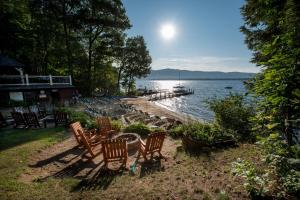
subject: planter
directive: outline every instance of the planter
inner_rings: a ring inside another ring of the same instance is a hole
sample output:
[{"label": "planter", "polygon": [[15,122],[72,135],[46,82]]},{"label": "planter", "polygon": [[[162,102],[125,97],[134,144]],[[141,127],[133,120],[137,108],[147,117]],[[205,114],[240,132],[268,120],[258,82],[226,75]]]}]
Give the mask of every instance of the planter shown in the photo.
[{"label": "planter", "polygon": [[202,140],[197,140],[192,138],[188,136],[184,136],[182,137],[182,141],[183,147],[187,150],[189,150],[196,151],[206,147],[206,148],[211,146]]},{"label": "planter", "polygon": [[230,146],[232,146],[236,145],[236,141],[232,139],[227,139],[221,140],[211,143],[206,142],[202,140],[198,140],[190,137],[188,136],[183,136],[182,138],[182,142],[183,146],[186,150],[195,151],[200,150],[204,148],[222,148]]}]

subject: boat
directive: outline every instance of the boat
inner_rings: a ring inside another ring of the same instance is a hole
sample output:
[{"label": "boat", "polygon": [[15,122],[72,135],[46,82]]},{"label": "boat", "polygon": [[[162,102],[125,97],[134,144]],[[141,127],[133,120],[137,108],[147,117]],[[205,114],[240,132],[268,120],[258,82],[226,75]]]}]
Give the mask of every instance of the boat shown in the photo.
[{"label": "boat", "polygon": [[179,84],[173,87],[173,92],[176,93],[186,93],[187,91],[187,89],[182,85]]},{"label": "boat", "polygon": [[226,89],[232,89],[232,86],[225,86],[227,87],[223,87]]}]

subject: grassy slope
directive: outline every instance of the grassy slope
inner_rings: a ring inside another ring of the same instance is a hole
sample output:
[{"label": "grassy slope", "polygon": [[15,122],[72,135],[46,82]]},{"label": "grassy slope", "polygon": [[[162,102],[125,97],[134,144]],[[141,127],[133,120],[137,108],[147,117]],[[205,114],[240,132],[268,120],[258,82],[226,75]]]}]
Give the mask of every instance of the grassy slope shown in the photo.
[{"label": "grassy slope", "polygon": [[29,130],[7,130],[5,131],[1,130],[0,137],[0,199],[30,199],[34,197],[42,198],[46,198],[50,196],[55,194],[51,188],[55,183],[50,181],[45,184],[41,184],[37,183],[29,184],[22,183],[17,180],[18,176],[23,173],[26,168],[27,162],[29,155],[56,142],[60,141],[66,137],[67,132],[62,128],[50,128],[52,129]]},{"label": "grassy slope", "polygon": [[[50,179],[44,182],[24,183],[18,180],[19,175],[26,172],[28,157],[39,150],[48,146],[65,138],[67,134],[65,130],[61,128],[55,129],[4,131],[1,130],[0,139],[0,199],[105,199],[172,199],[176,197],[180,199],[227,199],[227,195],[222,196],[220,191],[228,191],[235,190],[239,192],[243,189],[241,185],[236,185],[227,182],[226,177],[230,177],[230,163],[238,157],[245,158],[255,157],[258,151],[252,146],[245,146],[212,153],[209,157],[205,156],[188,156],[184,152],[180,152],[167,162],[165,168],[148,172],[142,175],[138,175],[132,176],[127,173],[121,176],[105,177],[101,175],[98,177],[94,185],[85,186],[78,180],[73,178],[55,179]],[[219,182],[211,182],[222,177],[226,179]]]}]

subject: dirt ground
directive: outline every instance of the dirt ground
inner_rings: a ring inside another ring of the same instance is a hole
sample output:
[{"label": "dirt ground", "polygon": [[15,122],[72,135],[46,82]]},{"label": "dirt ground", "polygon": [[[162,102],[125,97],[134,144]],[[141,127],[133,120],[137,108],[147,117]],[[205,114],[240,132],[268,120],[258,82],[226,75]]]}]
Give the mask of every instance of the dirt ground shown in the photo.
[{"label": "dirt ground", "polygon": [[136,170],[132,173],[130,165],[135,162],[137,154],[129,155],[129,159],[127,163],[127,170],[118,171],[119,163],[115,163],[109,166],[110,170],[103,170],[102,154],[91,161],[82,156],[85,151],[80,147],[78,147],[74,138],[72,136],[62,142],[37,152],[31,156],[28,166],[20,178],[21,181],[27,183],[47,181],[49,178],[63,180],[67,178],[75,178],[81,182],[71,191],[81,191],[87,197],[97,192],[101,194],[103,198],[118,199],[184,199],[188,198],[193,199],[213,199],[218,198],[218,195],[223,194],[231,199],[249,199],[240,179],[231,175],[230,171],[231,163],[239,157],[255,160],[257,159],[257,153],[254,146],[245,144],[238,147],[220,150],[204,151],[198,155],[189,155],[182,150],[181,144],[181,140],[177,140],[167,137],[164,143],[162,151],[167,160],[154,158],[151,162],[143,162],[143,158],[140,158],[136,166]]}]

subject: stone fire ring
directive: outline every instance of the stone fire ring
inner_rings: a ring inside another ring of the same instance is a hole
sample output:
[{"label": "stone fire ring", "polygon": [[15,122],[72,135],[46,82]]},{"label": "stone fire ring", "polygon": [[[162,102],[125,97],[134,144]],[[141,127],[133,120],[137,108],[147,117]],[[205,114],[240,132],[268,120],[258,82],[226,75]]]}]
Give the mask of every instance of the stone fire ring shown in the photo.
[{"label": "stone fire ring", "polygon": [[121,133],[117,135],[113,138],[116,139],[125,139],[127,141],[127,145],[128,151],[137,151],[139,147],[140,144],[139,140],[140,136],[138,134],[134,133]]}]

